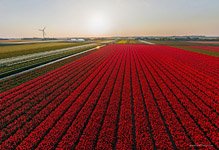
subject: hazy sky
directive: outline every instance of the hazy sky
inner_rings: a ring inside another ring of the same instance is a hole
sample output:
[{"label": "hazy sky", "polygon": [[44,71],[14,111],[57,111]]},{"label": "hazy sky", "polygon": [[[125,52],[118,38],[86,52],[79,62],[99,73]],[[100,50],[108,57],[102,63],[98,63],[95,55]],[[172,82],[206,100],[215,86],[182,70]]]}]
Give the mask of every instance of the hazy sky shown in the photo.
[{"label": "hazy sky", "polygon": [[0,0],[0,37],[38,37],[42,34],[37,30],[40,28],[46,27],[47,36],[52,37],[90,36],[125,36],[148,35],[164,35],[208,35],[219,36],[219,0]]}]

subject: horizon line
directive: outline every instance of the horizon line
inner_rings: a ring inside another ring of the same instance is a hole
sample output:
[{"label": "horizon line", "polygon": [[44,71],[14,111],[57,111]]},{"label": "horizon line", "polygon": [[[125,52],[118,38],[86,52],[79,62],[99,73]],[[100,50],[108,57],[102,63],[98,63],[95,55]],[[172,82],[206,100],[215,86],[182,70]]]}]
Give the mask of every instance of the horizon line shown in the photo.
[{"label": "horizon line", "polygon": [[[127,36],[118,36],[120,35],[116,36],[74,36],[58,37],[46,37],[46,39],[57,38],[120,38],[135,37],[193,37],[191,36],[198,37],[212,37],[216,38],[218,37],[219,39],[219,35],[196,35],[190,34],[192,35],[135,35],[131,36],[133,35]],[[42,37],[0,37],[0,39],[25,39],[25,38],[29,39],[33,38],[31,39],[42,39]]]}]

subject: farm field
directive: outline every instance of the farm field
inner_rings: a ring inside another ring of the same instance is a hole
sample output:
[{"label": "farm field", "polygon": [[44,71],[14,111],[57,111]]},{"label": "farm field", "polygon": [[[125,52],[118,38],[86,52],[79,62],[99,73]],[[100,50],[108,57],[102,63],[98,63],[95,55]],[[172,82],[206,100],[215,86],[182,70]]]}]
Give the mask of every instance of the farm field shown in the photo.
[{"label": "farm field", "polygon": [[3,77],[7,77],[7,76],[15,74],[25,70],[33,68],[59,59],[84,51],[95,47],[99,45],[92,43],[94,44],[89,44],[67,48],[55,50],[48,51],[44,52],[40,52],[32,54],[19,56],[11,58],[1,59],[0,60],[0,78]]},{"label": "farm field", "polygon": [[181,49],[190,51],[194,52],[208,55],[212,56],[219,57],[219,46],[174,46]]},{"label": "farm field", "polygon": [[176,46],[219,46],[219,41],[182,41],[178,40],[180,41],[174,40],[147,40],[147,41],[157,44],[163,45]]},{"label": "farm field", "polygon": [[[89,149],[187,149],[219,149],[219,138],[218,134],[219,128],[219,108],[218,104],[219,94],[219,62],[218,58],[198,53],[182,50],[178,48],[162,45],[126,44],[112,44],[99,49],[92,53],[70,62],[47,73],[1,93],[0,94],[0,130],[1,134],[0,145],[0,150],[17,149]],[[2,86],[8,86],[3,83]]]},{"label": "farm field", "polygon": [[120,39],[122,40],[118,40],[117,39],[116,44],[135,44],[140,43],[142,42],[132,39]]},{"label": "farm field", "polygon": [[49,51],[59,49],[71,47],[86,44],[86,42],[75,43],[63,42],[56,42],[52,43],[40,43],[28,44],[14,45],[4,46],[0,46],[0,59],[14,57],[24,55],[36,53],[41,52]]},{"label": "farm field", "polygon": [[194,52],[208,55],[212,56],[219,57],[219,41],[153,41],[148,40],[151,42],[160,45],[167,45],[173,47],[179,48],[185,50]]},{"label": "farm field", "polygon": [[5,40],[7,39],[3,40],[5,39],[0,39],[0,42],[22,42],[27,40],[7,40],[9,39]]},{"label": "farm field", "polygon": [[215,44],[213,45],[219,44],[219,41],[188,41],[192,43],[205,44]]},{"label": "farm field", "polygon": [[219,46],[192,46],[192,48],[195,48],[209,51],[215,52],[219,52]]},{"label": "farm field", "polygon": [[[0,80],[0,93],[10,89],[23,83],[33,79],[39,76],[47,73],[48,72],[58,68],[75,60],[79,59],[79,58],[94,52],[99,49],[95,49],[97,50],[94,50],[87,52],[86,53],[71,57],[63,59],[63,60],[56,62],[50,64],[44,65],[38,68],[34,68],[32,71],[28,71],[24,73],[15,75],[11,77],[5,79],[5,78]],[[82,50],[83,53],[83,50],[87,50],[85,49]]]}]

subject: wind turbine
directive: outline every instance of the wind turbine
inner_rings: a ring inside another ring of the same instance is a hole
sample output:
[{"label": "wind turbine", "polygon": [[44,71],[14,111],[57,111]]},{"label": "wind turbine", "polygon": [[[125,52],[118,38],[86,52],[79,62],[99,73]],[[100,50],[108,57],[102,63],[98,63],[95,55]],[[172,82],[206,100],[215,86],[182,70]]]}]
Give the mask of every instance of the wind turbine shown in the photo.
[{"label": "wind turbine", "polygon": [[43,37],[43,39],[45,39],[45,35],[46,35],[45,31],[46,27],[42,28],[44,29],[39,29],[40,32],[41,30]]}]

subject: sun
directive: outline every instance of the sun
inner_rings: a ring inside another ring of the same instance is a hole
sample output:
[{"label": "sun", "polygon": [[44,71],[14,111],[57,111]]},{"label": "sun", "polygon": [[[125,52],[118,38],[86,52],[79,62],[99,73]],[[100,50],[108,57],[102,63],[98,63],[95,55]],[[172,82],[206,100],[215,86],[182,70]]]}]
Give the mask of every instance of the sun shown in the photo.
[{"label": "sun", "polygon": [[110,24],[109,20],[107,16],[101,13],[97,13],[92,15],[91,15],[89,19],[87,20],[89,20],[88,25],[89,23],[89,29],[92,35],[93,34],[104,34],[108,32],[110,28]]}]

